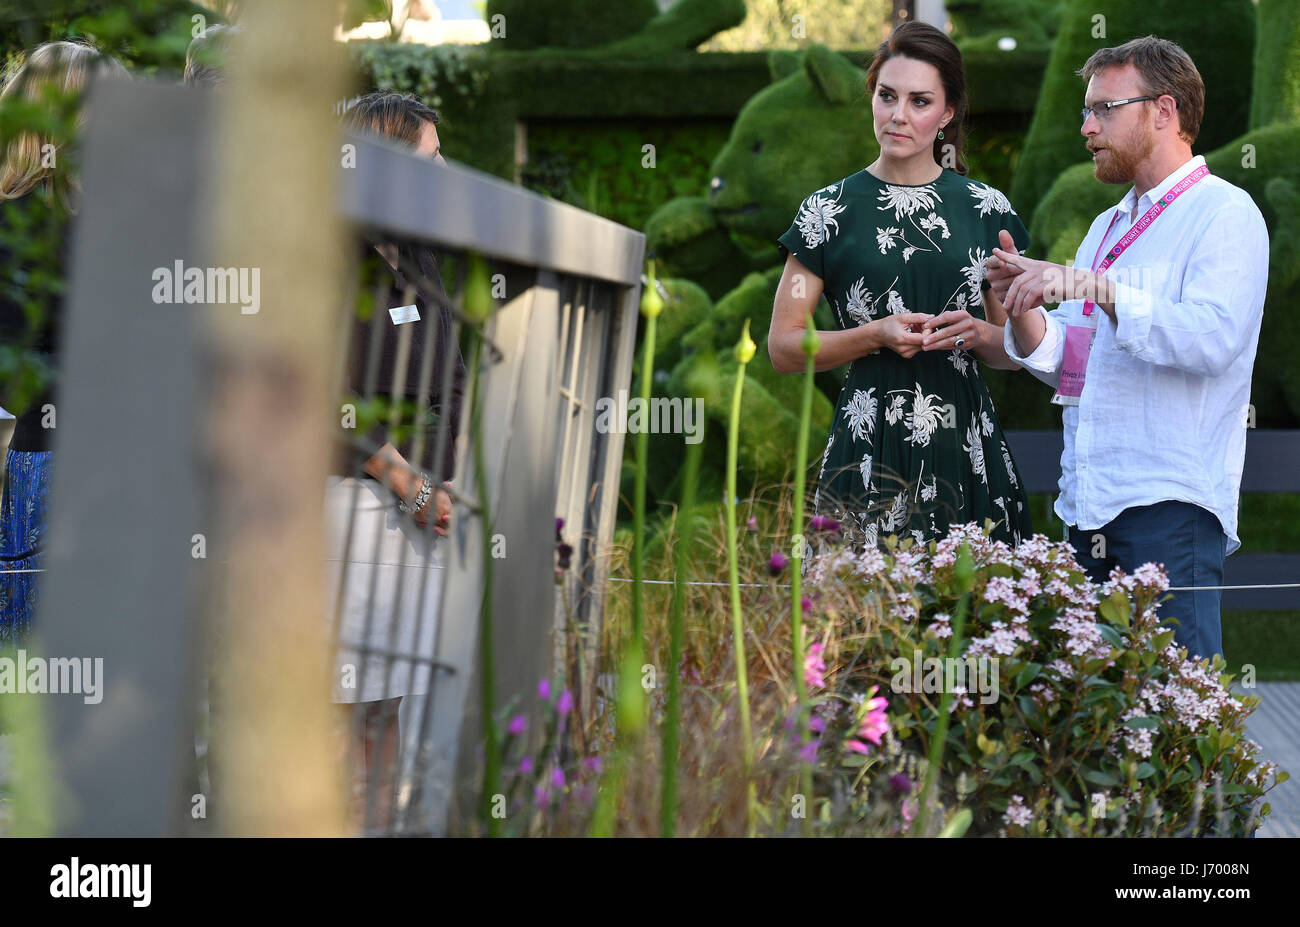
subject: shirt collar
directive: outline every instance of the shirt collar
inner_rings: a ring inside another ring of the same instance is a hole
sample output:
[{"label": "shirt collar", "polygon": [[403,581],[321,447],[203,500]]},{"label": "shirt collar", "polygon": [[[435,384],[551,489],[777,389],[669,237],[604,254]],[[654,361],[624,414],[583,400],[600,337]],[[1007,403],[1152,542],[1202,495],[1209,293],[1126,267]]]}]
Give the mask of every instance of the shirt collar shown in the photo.
[{"label": "shirt collar", "polygon": [[1157,183],[1139,199],[1135,197],[1136,186],[1131,187],[1125,196],[1115,208],[1124,216],[1131,215],[1136,202],[1142,212],[1149,208],[1175,185],[1198,167],[1205,164],[1205,157],[1198,154],[1177,168],[1165,178]]}]

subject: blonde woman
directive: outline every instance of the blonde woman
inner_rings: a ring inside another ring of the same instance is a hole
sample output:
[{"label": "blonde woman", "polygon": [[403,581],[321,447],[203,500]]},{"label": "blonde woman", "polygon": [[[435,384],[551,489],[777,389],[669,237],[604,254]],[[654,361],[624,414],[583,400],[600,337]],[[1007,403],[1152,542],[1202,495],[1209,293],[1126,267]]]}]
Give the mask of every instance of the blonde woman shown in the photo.
[{"label": "blonde woman", "polygon": [[[18,416],[6,456],[0,512],[0,647],[20,642],[29,629],[38,603],[40,559],[47,503],[53,405],[68,228],[80,192],[70,150],[55,137],[35,132],[21,132],[0,141],[0,347],[8,374],[0,388],[0,403]],[[36,104],[80,121],[82,94],[94,76],[105,73],[127,76],[121,64],[86,43],[63,41],[43,44],[27,55],[0,90],[0,109],[20,103]]]}]

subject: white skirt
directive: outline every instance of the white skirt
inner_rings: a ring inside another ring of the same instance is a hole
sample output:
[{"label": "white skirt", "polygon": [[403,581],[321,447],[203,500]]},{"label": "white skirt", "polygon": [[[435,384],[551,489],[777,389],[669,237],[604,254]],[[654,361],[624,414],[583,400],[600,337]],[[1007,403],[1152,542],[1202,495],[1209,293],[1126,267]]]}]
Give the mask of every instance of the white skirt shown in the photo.
[{"label": "white skirt", "polygon": [[[346,565],[333,686],[333,702],[352,703],[428,693],[443,575],[445,538],[417,526],[412,519],[398,510],[396,497],[375,480],[332,476],[327,485],[325,514],[328,543],[327,564],[329,617],[331,631],[336,618],[340,573]],[[423,656],[425,662],[414,662],[402,656]],[[347,538],[349,516],[352,520],[350,544]]]}]

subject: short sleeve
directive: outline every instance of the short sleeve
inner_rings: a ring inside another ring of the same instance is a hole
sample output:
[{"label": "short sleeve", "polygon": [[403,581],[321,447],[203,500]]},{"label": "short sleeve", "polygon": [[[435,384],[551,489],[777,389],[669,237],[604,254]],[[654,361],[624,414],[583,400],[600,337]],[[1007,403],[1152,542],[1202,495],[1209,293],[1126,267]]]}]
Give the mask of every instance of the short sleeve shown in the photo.
[{"label": "short sleeve", "polygon": [[[1014,243],[1018,252],[1022,254],[1026,253],[1033,243],[1026,228],[1018,215],[1013,210],[1003,213],[994,213],[992,217],[989,250],[998,246],[1000,230],[1005,229],[1011,234]],[[987,291],[991,286],[985,278],[981,283],[981,291]],[[1009,201],[1003,200],[1009,206]]]},{"label": "short sleeve", "polygon": [[820,199],[822,190],[808,197],[801,203],[799,212],[789,229],[777,239],[783,265],[788,254],[793,254],[805,267],[824,281],[825,277],[825,236],[815,200]]}]

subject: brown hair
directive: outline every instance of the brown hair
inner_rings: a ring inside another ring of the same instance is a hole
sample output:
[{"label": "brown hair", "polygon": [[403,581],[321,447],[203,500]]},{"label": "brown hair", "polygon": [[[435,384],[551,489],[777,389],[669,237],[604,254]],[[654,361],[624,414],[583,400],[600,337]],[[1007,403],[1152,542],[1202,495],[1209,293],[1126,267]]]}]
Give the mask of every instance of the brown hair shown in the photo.
[{"label": "brown hair", "polygon": [[348,127],[381,135],[414,146],[418,145],[423,122],[430,122],[436,125],[441,121],[437,111],[425,105],[413,96],[392,92],[376,91],[358,98],[347,110],[343,118]]},{"label": "brown hair", "polygon": [[1183,48],[1171,41],[1148,35],[1112,48],[1104,48],[1094,52],[1076,73],[1086,82],[1101,69],[1132,63],[1139,75],[1143,95],[1157,97],[1170,94],[1176,102],[1180,137],[1190,145],[1197,138],[1205,107],[1205,93],[1203,81],[1193,61]]},{"label": "brown hair", "polygon": [[[43,44],[35,48],[9,78],[0,94],[0,105],[16,98],[42,106],[57,105],[59,96],[80,98],[94,74],[109,73],[127,76],[127,71],[118,61],[84,42],[58,41]],[[75,181],[46,164],[46,148],[55,142],[46,134],[21,130],[7,140],[0,156],[0,200],[15,199],[32,191],[38,184],[61,178],[58,193],[67,202],[68,187],[75,189]],[[56,147],[54,163],[58,163],[58,151]]]},{"label": "brown hair", "polygon": [[964,155],[964,126],[967,107],[967,98],[962,57],[958,48],[944,32],[928,24],[915,20],[908,20],[895,28],[887,39],[880,44],[867,72],[866,89],[869,96],[874,96],[881,66],[892,57],[901,56],[929,63],[937,69],[940,75],[946,105],[954,108],[953,118],[943,129],[944,139],[935,139],[933,152],[936,163],[943,164],[944,150],[949,145],[955,154],[955,172],[966,176],[968,169]]}]

